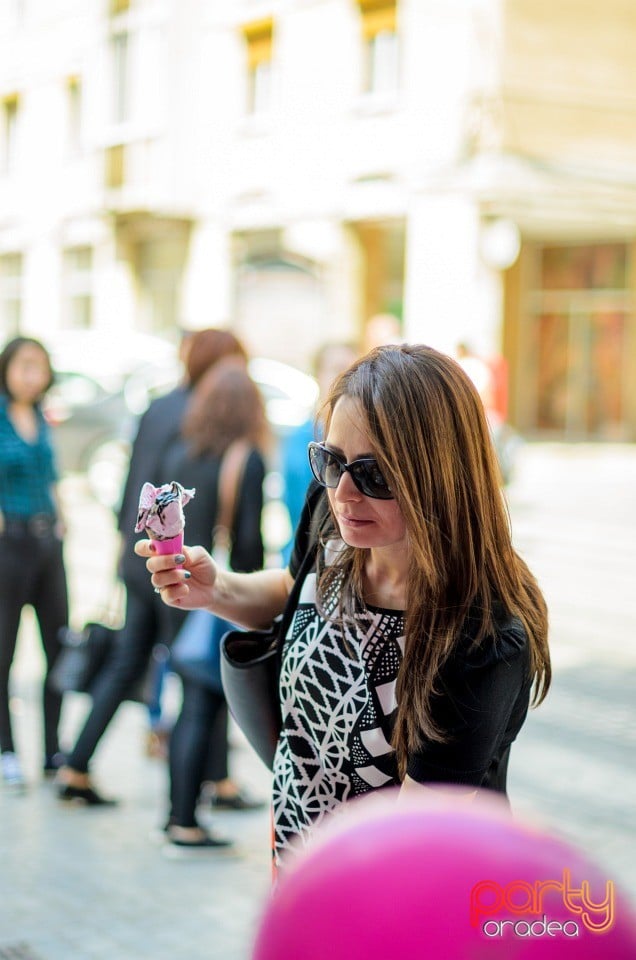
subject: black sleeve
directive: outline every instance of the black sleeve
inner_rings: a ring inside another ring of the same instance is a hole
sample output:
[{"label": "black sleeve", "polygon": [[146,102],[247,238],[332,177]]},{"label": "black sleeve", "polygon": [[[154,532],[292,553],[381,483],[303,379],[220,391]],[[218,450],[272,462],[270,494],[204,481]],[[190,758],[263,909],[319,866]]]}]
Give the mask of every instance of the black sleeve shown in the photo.
[{"label": "black sleeve", "polygon": [[488,650],[468,651],[450,661],[442,670],[442,689],[433,701],[434,720],[449,739],[444,743],[426,741],[422,749],[408,758],[407,773],[414,781],[466,784],[478,786],[483,783],[490,765],[499,752],[513,740],[527,713],[530,690],[527,637],[518,620],[517,625],[506,631]]},{"label": "black sleeve", "polygon": [[294,543],[289,564],[290,573],[295,578],[308,551],[312,539],[316,536],[317,530],[323,518],[328,511],[328,506],[326,494],[324,488],[312,479],[307,491],[301,516],[296,529]]},{"label": "black sleeve", "polygon": [[139,480],[145,429],[143,429],[149,415],[148,410],[141,418],[132,447],[127,474],[122,494],[117,521],[118,531],[130,537],[130,528],[134,523],[133,514],[137,516],[140,487]]},{"label": "black sleeve", "polygon": [[154,483],[164,482],[159,478],[162,459],[172,442],[178,439],[178,423],[172,424],[168,418],[163,420],[161,415],[167,407],[166,397],[162,397],[153,402],[140,419],[136,435],[133,442],[127,475],[123,489],[118,515],[118,531],[129,537],[131,528],[134,527],[138,511],[139,494],[143,483],[147,481]]},{"label": "black sleeve", "polygon": [[232,543],[230,565],[233,570],[240,572],[249,572],[262,569],[264,561],[264,551],[261,528],[261,518],[263,506],[263,485],[265,474],[265,465],[262,457],[257,450],[252,450],[247,459],[236,509],[236,514],[232,534]]},{"label": "black sleeve", "polygon": [[178,442],[181,419],[190,392],[185,387],[178,387],[170,392],[152,401],[140,419],[132,446],[128,472],[122,493],[121,504],[118,514],[118,530],[130,539],[137,515],[139,495],[143,482],[161,483],[161,467],[163,459],[173,443]]}]

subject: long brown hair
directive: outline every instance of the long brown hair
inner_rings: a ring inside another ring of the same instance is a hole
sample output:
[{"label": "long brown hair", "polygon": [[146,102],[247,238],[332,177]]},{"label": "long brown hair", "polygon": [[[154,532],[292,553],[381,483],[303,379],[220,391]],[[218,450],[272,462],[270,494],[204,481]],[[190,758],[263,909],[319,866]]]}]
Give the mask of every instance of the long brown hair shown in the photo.
[{"label": "long brown hair", "polygon": [[[397,681],[398,709],[393,738],[400,774],[403,778],[408,755],[420,747],[422,736],[444,742],[445,734],[433,722],[431,702],[438,689],[440,669],[461,639],[468,615],[477,625],[475,644],[492,642],[502,612],[519,618],[528,633],[534,704],[545,698],[551,679],[547,634],[547,608],[536,580],[513,547],[508,514],[501,487],[499,470],[483,405],[471,380],[453,359],[427,346],[405,344],[380,346],[355,363],[336,380],[326,402],[327,429],[336,403],[344,395],[359,402],[381,471],[389,483],[406,524],[411,560],[407,584],[404,657]],[[319,596],[324,596],[335,577],[350,585],[343,597],[342,613],[347,613],[360,599],[367,551],[348,547],[339,552],[336,561],[320,573]]]},{"label": "long brown hair", "polygon": [[263,400],[258,388],[249,375],[245,362],[240,357],[230,356],[218,362],[200,377],[194,389],[183,419],[181,432],[196,455],[212,454],[221,457],[232,441],[243,439],[261,449],[266,445],[268,434]]}]

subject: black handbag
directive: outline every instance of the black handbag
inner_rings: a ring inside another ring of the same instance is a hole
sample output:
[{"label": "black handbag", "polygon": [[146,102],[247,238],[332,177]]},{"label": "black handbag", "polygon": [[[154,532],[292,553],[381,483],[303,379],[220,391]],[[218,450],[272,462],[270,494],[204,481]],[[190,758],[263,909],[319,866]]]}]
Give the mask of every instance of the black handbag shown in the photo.
[{"label": "black handbag", "polygon": [[281,726],[281,720],[278,685],[279,681],[281,636],[279,629],[281,621],[277,621],[268,631],[248,631],[232,630],[225,634],[221,642],[221,679],[228,708],[232,716],[263,763],[271,770]]},{"label": "black handbag", "polygon": [[124,594],[123,582],[115,575],[109,583],[108,593],[101,605],[94,621],[87,621],[80,630],[66,625],[59,630],[58,635],[62,648],[55,661],[49,674],[48,683],[51,688],[62,694],[69,692],[91,693],[96,679],[109,659],[116,644],[118,631],[123,622]]},{"label": "black handbag", "polygon": [[230,630],[221,640],[221,677],[225,696],[230,713],[264,764],[271,770],[281,727],[279,680],[284,640],[289,626],[295,613],[303,582],[315,560],[316,548],[314,543],[304,557],[282,615],[266,630]]},{"label": "black handbag", "polygon": [[89,622],[79,631],[66,627],[59,632],[62,649],[55,662],[49,676],[49,685],[59,693],[74,692],[90,693],[94,682],[110,655],[116,641],[117,630],[101,622]]},{"label": "black handbag", "polygon": [[[87,622],[80,632],[69,627],[62,628],[60,635],[62,649],[55,661],[49,675],[48,684],[59,693],[76,692],[92,694],[94,684],[111,657],[117,642],[118,629],[101,622]],[[143,678],[132,684],[124,699],[142,703],[149,703],[150,683],[149,668]]]}]

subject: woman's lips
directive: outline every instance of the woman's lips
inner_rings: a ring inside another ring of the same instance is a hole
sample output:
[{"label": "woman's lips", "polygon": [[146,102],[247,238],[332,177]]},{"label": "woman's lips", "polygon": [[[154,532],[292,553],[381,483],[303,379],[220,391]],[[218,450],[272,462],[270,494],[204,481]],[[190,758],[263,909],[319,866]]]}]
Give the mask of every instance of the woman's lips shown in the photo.
[{"label": "woman's lips", "polygon": [[356,518],[347,516],[341,514],[338,518],[340,523],[351,528],[358,528],[366,526],[372,523],[373,521],[361,519]]}]

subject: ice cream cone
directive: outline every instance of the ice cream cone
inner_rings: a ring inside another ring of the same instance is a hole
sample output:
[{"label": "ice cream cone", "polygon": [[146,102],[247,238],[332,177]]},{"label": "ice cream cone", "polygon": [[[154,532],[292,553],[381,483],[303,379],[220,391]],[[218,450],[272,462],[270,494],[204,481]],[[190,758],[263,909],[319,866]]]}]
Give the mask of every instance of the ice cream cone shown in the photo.
[{"label": "ice cream cone", "polygon": [[183,507],[195,494],[195,489],[186,489],[175,481],[158,487],[149,482],[144,483],[140,494],[139,507],[135,528],[135,532],[144,532],[153,542],[155,552],[161,555],[181,554],[183,550],[183,536],[184,522]]},{"label": "ice cream cone", "polygon": [[[179,554],[183,552],[183,532],[171,538],[163,539],[156,539],[150,534],[156,553],[162,555]],[[178,567],[184,566],[179,563]]]}]

